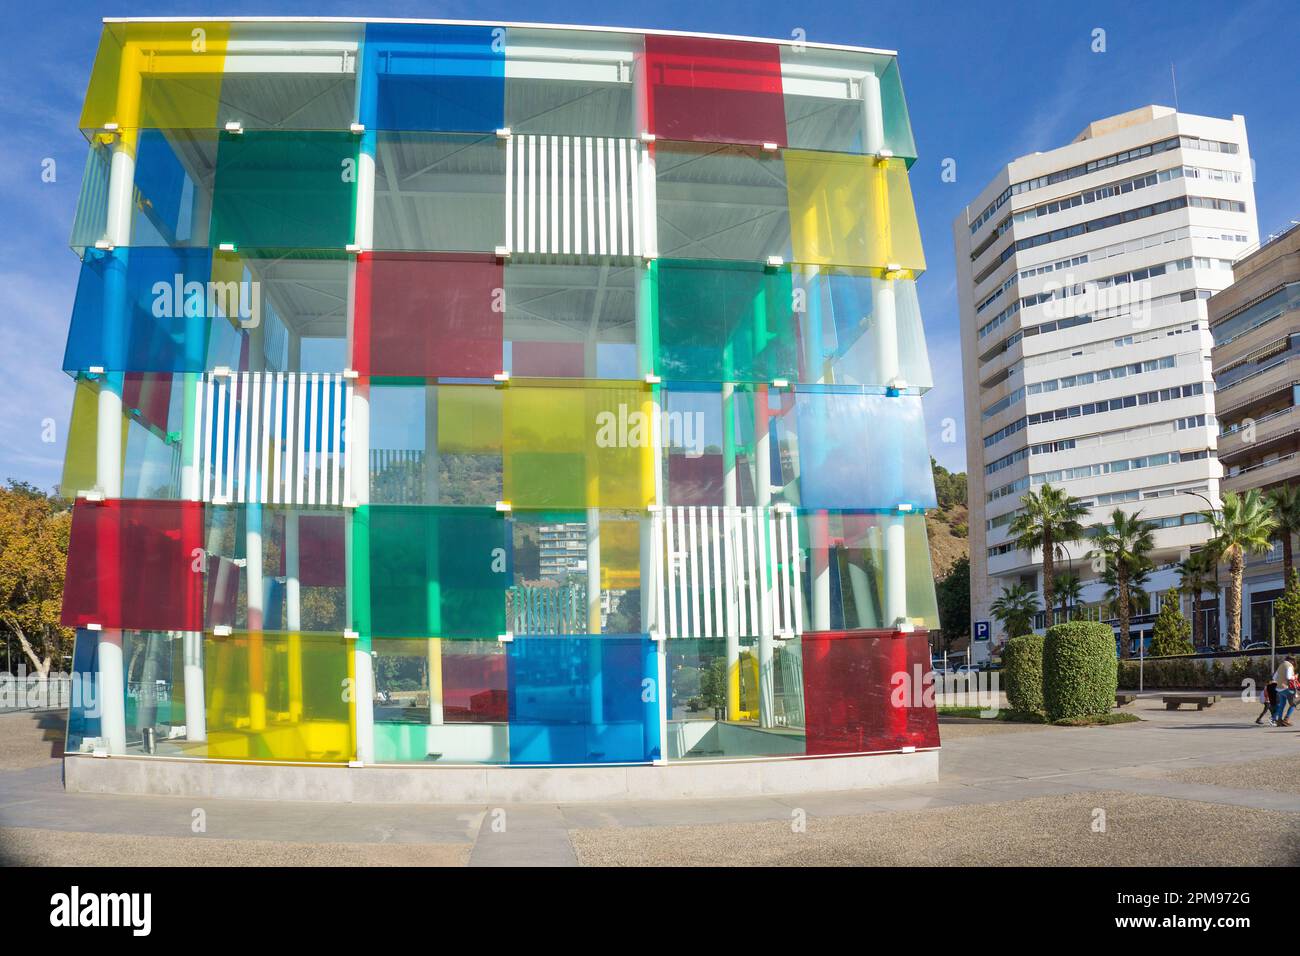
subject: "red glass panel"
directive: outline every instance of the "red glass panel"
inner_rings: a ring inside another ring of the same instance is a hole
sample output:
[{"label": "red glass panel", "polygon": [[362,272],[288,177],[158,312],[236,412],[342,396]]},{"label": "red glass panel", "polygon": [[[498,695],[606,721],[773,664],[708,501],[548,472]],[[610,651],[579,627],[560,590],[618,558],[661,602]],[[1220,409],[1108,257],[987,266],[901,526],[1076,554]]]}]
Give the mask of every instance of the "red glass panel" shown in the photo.
[{"label": "red glass panel", "polygon": [[807,754],[824,755],[898,750],[904,747],[938,747],[939,738],[933,694],[926,695],[925,679],[930,669],[928,634],[924,630],[906,634],[890,631],[856,631],[848,632],[806,632],[802,638]]},{"label": "red glass panel", "polygon": [[512,374],[517,377],[584,377],[585,348],[581,343],[514,341],[511,348]]},{"label": "red glass panel", "polygon": [[663,139],[760,145],[769,142],[785,147],[787,140],[779,46],[772,44],[688,37],[645,36],[645,66],[648,78],[648,111],[650,131]]},{"label": "red glass panel", "polygon": [[357,265],[355,367],[363,375],[419,377],[458,377],[487,378],[502,370],[504,290],[503,265],[491,255],[411,253],[373,253],[360,255]]},{"label": "red glass panel", "polygon": [[668,470],[667,481],[669,504],[675,506],[702,505],[715,505],[725,499],[723,457],[719,454],[704,454],[697,457],[685,455],[669,455],[668,460]]},{"label": "red glass panel", "polygon": [[443,645],[442,664],[442,680],[444,719],[448,722],[505,722],[508,717],[507,666],[505,653],[480,654],[457,653],[455,645],[446,641]]},{"label": "red glass panel", "polygon": [[304,515],[299,517],[300,581],[303,586],[314,587],[344,587],[346,583],[345,552],[345,518],[341,515]]},{"label": "red glass panel", "polygon": [[124,376],[123,389],[123,407],[130,413],[134,413],[139,420],[163,433],[167,432],[171,400],[172,378],[171,373],[128,373]]},{"label": "red glass panel", "polygon": [[116,500],[92,502],[81,499],[74,506],[65,584],[62,623],[75,628],[97,623],[108,628],[197,631],[203,629],[203,563],[195,560],[203,545],[203,504],[194,501]]},{"label": "red glass panel", "polygon": [[232,559],[217,555],[210,555],[208,559],[206,630],[222,625],[233,627],[237,624],[237,612],[241,573],[240,568]]}]

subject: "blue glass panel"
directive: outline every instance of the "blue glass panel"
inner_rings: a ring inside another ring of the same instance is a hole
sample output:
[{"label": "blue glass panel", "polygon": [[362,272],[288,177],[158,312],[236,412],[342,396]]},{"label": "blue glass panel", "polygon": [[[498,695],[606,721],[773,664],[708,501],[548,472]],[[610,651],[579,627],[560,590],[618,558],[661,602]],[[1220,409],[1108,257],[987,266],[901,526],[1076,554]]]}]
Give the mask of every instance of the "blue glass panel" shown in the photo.
[{"label": "blue glass panel", "polygon": [[655,643],[644,636],[574,636],[517,637],[509,644],[508,661],[510,762],[528,764],[579,764],[649,762],[661,755],[658,709],[658,663]]},{"label": "blue glass panel", "polygon": [[110,251],[88,249],[82,265],[63,365],[64,371],[85,371],[96,365],[110,371],[163,372],[196,372],[204,370],[211,317],[207,312],[210,296],[211,254],[207,249],[119,248]]},{"label": "blue glass panel", "polygon": [[366,28],[363,56],[360,120],[369,130],[408,130],[468,132],[489,132],[504,126],[504,29],[485,26],[369,23]]},{"label": "blue glass panel", "polygon": [[80,752],[83,739],[100,737],[100,708],[97,690],[98,662],[98,632],[79,629],[76,634],[71,668],[72,694],[68,716],[66,751],[71,753]]},{"label": "blue glass panel", "polygon": [[801,389],[794,396],[797,435],[800,506],[806,509],[857,509],[890,508],[902,503],[929,509],[937,506],[926,440],[921,397],[912,395],[894,397],[846,391]]},{"label": "blue glass panel", "polygon": [[137,151],[134,182],[139,198],[133,211],[131,246],[172,245],[206,245],[208,224],[202,208],[202,189],[192,180],[163,130],[140,130]]}]

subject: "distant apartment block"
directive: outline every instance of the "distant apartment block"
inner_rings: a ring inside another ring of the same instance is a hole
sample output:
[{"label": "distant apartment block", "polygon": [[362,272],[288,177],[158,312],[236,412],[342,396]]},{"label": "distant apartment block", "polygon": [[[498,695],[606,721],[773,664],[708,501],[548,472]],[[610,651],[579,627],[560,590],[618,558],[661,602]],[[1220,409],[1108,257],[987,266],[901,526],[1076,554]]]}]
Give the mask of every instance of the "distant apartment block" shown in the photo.
[{"label": "distant apartment block", "polygon": [[[1270,489],[1300,480],[1300,409],[1296,409],[1300,385],[1300,225],[1289,229],[1233,264],[1233,284],[1210,299],[1208,307],[1220,434],[1218,439],[1224,490]],[[1268,554],[1249,557],[1243,597],[1243,640],[1268,640],[1272,605],[1284,587],[1280,540]]]},{"label": "distant apartment block", "polygon": [[[1173,565],[1207,540],[1208,527],[1200,513],[1219,496],[1220,475],[1207,301],[1233,281],[1233,262],[1258,239],[1249,150],[1243,116],[1222,119],[1183,114],[1166,107],[1150,106],[1092,123],[1067,146],[1015,159],[1003,168],[954,221],[961,323],[968,462],[973,620],[985,620],[1004,586],[1023,583],[1042,592],[1040,556],[1018,549],[1007,533],[1025,493],[1049,483],[1084,501],[1091,511],[1085,523],[1101,521],[1119,507],[1157,523],[1154,571],[1145,585],[1152,612],[1177,579]],[[1083,582],[1077,615],[1111,621],[1105,584],[1091,566],[1087,542],[1067,543],[1057,573],[1072,573]],[[1138,614],[1133,621],[1133,638],[1149,636],[1153,614]]]}]

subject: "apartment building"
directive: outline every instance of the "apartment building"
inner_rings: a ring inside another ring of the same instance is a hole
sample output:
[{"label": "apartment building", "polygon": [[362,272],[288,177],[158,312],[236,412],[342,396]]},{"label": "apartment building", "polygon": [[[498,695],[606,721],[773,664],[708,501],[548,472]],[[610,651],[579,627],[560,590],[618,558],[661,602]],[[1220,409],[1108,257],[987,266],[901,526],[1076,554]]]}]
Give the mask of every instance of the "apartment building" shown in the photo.
[{"label": "apartment building", "polygon": [[[1300,482],[1300,411],[1297,407],[1300,390],[1300,225],[1292,224],[1291,228],[1248,253],[1234,264],[1232,285],[1213,296],[1208,305],[1219,426],[1218,451],[1223,470],[1223,490],[1267,489]],[[1243,596],[1243,642],[1268,640],[1273,603],[1284,587],[1280,540],[1269,553],[1248,556]]]},{"label": "apartment building", "polygon": [[[73,670],[98,706],[72,708],[67,747],[71,787],[123,756],[259,763],[272,778],[300,765],[635,765],[647,780],[664,761],[850,755],[850,762],[798,761],[800,784],[866,760],[863,774],[934,778],[938,721],[922,696],[891,702],[895,675],[921,675],[937,616],[923,511],[936,506],[920,399],[932,382],[914,283],[925,266],[908,177],[916,153],[894,53],[733,37],[543,25],[274,19],[106,21],[80,121],[90,148],[71,244],[82,262],[63,368],[77,382],[63,486],[74,503],[63,622],[77,630]],[[164,686],[146,702],[130,688]]]},{"label": "apartment building", "polygon": [[[1160,594],[1177,584],[1173,565],[1209,537],[1201,512],[1218,501],[1220,474],[1207,300],[1232,282],[1232,263],[1258,239],[1245,118],[1218,119],[1149,106],[1093,122],[1068,145],[1016,159],[1006,165],[954,221],[963,358],[969,486],[973,620],[988,620],[990,606],[1006,586],[1022,583],[1042,592],[1040,556],[1017,549],[1007,534],[1024,493],[1049,483],[1082,500],[1089,508],[1087,523],[1102,521],[1118,507],[1157,523],[1154,571],[1145,585],[1154,611]],[[1068,543],[1058,569],[1082,580],[1081,615],[1109,621],[1104,585],[1089,560],[1086,542]],[[1134,618],[1133,636],[1150,634],[1151,614]]]}]

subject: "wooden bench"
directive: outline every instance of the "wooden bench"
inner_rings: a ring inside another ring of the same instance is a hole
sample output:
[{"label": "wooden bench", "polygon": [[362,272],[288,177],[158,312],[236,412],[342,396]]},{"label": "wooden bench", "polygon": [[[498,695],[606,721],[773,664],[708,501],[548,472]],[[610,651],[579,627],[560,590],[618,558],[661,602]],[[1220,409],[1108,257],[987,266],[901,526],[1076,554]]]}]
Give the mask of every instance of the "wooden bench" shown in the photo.
[{"label": "wooden bench", "polygon": [[1194,704],[1198,711],[1211,706],[1219,700],[1219,695],[1201,694],[1188,694],[1186,695],[1166,695],[1162,698],[1167,710],[1171,711],[1178,710],[1182,704]]},{"label": "wooden bench", "polygon": [[1121,707],[1132,703],[1137,699],[1137,695],[1133,693],[1116,693],[1115,698],[1115,707]]}]

